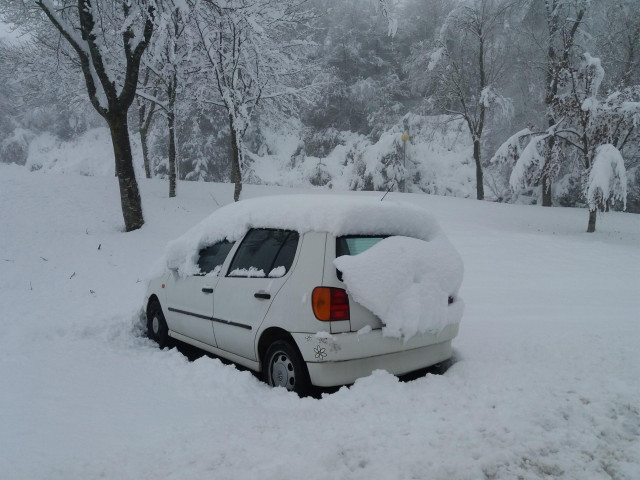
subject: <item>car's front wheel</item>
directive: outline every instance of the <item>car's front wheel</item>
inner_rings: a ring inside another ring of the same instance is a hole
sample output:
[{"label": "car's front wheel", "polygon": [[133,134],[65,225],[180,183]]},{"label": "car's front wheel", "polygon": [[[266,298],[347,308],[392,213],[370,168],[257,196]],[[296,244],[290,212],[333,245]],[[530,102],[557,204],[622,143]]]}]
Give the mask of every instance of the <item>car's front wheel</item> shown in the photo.
[{"label": "car's front wheel", "polygon": [[271,344],[266,353],[263,365],[263,371],[266,382],[270,385],[275,387],[280,386],[297,393],[298,395],[303,396],[309,392],[310,386],[310,381],[306,365],[296,347],[286,340],[278,340]]},{"label": "car's front wheel", "polygon": [[158,343],[159,347],[163,348],[169,345],[169,339],[168,327],[160,305],[156,300],[149,305],[147,312],[147,329],[148,337]]}]

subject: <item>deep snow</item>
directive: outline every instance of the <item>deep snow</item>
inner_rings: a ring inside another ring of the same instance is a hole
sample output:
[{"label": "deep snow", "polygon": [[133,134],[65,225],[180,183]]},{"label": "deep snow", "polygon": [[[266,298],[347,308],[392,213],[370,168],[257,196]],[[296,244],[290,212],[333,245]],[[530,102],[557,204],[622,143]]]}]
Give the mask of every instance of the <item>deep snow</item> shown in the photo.
[{"label": "deep snow", "polygon": [[[464,309],[464,302],[458,295],[463,276],[463,264],[459,255],[444,234],[440,233],[429,241],[403,236],[394,236],[383,239],[359,255],[344,255],[335,259],[334,264],[342,273],[346,289],[353,299],[378,316],[384,325],[382,332],[383,336],[401,338],[406,342],[418,333],[423,334],[427,332],[437,334],[447,325],[460,323]],[[450,297],[456,297],[455,304],[447,304]],[[384,224],[377,230],[384,233]]]},{"label": "deep snow", "polygon": [[[434,214],[465,262],[465,279],[460,293],[467,305],[455,346],[457,361],[444,375],[427,375],[405,384],[381,371],[321,399],[301,399],[280,389],[270,389],[249,373],[205,356],[191,363],[176,350],[159,350],[135,328],[144,290],[143,278],[170,240],[205,218],[219,203],[228,203],[232,197],[231,185],[180,182],[177,198],[167,199],[168,185],[161,181],[140,181],[147,223],[140,231],[123,234],[116,179],[35,173],[17,166],[0,167],[0,479],[170,478],[263,479],[390,478],[463,479],[496,478],[640,479],[640,294],[640,216],[613,212],[599,217],[596,234],[586,234],[587,211],[576,209],[529,207],[423,195],[388,194],[393,198],[418,203]],[[290,192],[281,188],[244,186],[247,197]]]}]

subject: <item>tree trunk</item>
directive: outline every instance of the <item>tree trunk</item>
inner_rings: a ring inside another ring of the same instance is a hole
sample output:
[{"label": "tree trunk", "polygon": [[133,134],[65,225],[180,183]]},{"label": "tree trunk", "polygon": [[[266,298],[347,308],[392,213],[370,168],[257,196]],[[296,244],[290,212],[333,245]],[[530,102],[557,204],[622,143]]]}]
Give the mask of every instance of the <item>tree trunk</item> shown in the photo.
[{"label": "tree trunk", "polygon": [[[480,200],[484,200],[484,195],[483,174],[481,162],[481,145],[480,141],[483,129],[485,116],[485,106],[481,100],[479,107],[480,111],[478,122],[473,130],[474,148],[474,158],[476,165],[477,199]],[[480,81],[480,95],[486,86],[486,77],[484,63],[484,39],[482,29],[481,27],[478,31],[479,37],[479,43],[478,62]]]},{"label": "tree trunk", "polygon": [[476,165],[476,171],[477,193],[477,200],[484,200],[483,174],[481,162],[481,157],[480,140],[476,139],[474,142],[474,150],[473,155]]},{"label": "tree trunk", "polygon": [[589,216],[587,233],[591,233],[595,232],[596,224],[596,218],[597,210],[591,210],[593,211],[589,211]]},{"label": "tree trunk", "polygon": [[133,161],[129,136],[126,110],[116,115],[110,115],[107,119],[110,129],[114,151],[116,172],[118,179],[120,192],[121,204],[125,226],[127,232],[135,230],[141,227],[144,223],[141,200],[133,166]]},{"label": "tree trunk", "polygon": [[[542,171],[541,177],[542,199],[542,207],[552,207],[552,198],[551,189],[552,179],[550,173],[552,160],[553,148],[555,144],[555,138],[552,134],[549,138],[545,156],[545,160]],[[551,118],[549,118],[549,127],[555,126],[555,121]]]},{"label": "tree trunk", "polygon": [[[147,105],[144,100],[138,98],[138,124],[141,143],[143,156],[143,160],[146,178],[151,178],[151,170],[148,147],[148,134],[154,113],[156,104],[151,102],[147,113]],[[150,69],[146,68],[143,83],[144,86],[148,85]],[[157,89],[154,89],[153,96],[155,97],[157,93]]]},{"label": "tree trunk", "polygon": [[171,110],[168,114],[169,140],[169,153],[168,151],[169,159],[169,197],[171,198],[176,196],[176,155],[175,132],[175,126],[174,128],[175,119],[174,114]]},{"label": "tree trunk", "polygon": [[151,173],[150,162],[148,152],[148,136],[146,130],[140,129],[140,137],[142,149],[144,166],[145,170],[145,174],[146,178],[151,178]]},{"label": "tree trunk", "polygon": [[240,151],[238,143],[238,132],[236,132],[231,115],[230,114],[229,119],[231,135],[232,158],[231,181],[235,184],[234,191],[234,202],[239,200],[242,188],[242,182],[240,166]]},{"label": "tree trunk", "polygon": [[625,45],[627,56],[625,60],[624,69],[621,81],[622,83],[622,89],[631,86],[634,69],[633,67],[636,54],[635,46],[640,42],[640,25],[633,32],[628,34],[628,43]]}]

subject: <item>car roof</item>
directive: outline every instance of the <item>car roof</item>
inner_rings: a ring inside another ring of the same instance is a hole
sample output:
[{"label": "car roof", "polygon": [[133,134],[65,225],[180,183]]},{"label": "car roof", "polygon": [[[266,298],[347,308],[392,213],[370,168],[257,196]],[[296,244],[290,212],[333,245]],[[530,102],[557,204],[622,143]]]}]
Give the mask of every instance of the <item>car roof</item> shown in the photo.
[{"label": "car roof", "polygon": [[364,235],[382,234],[407,236],[429,241],[441,232],[434,218],[423,208],[408,203],[388,200],[380,201],[381,196],[309,194],[305,195],[296,194],[259,197],[241,201],[223,206],[179,238],[167,245],[166,262],[168,268],[188,271],[195,263],[199,249],[225,239],[232,241],[239,240],[250,228],[273,228],[297,231],[302,234],[313,231],[330,233],[336,236],[359,234]]}]

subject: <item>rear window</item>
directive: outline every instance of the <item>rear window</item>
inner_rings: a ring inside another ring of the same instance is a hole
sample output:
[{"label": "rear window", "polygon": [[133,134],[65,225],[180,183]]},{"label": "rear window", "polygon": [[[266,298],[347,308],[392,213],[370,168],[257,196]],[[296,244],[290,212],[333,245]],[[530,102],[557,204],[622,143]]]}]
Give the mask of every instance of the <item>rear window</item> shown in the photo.
[{"label": "rear window", "polygon": [[361,236],[351,235],[349,236],[344,236],[336,238],[336,258],[345,255],[357,255],[367,250],[388,236],[384,235],[378,236]]}]

